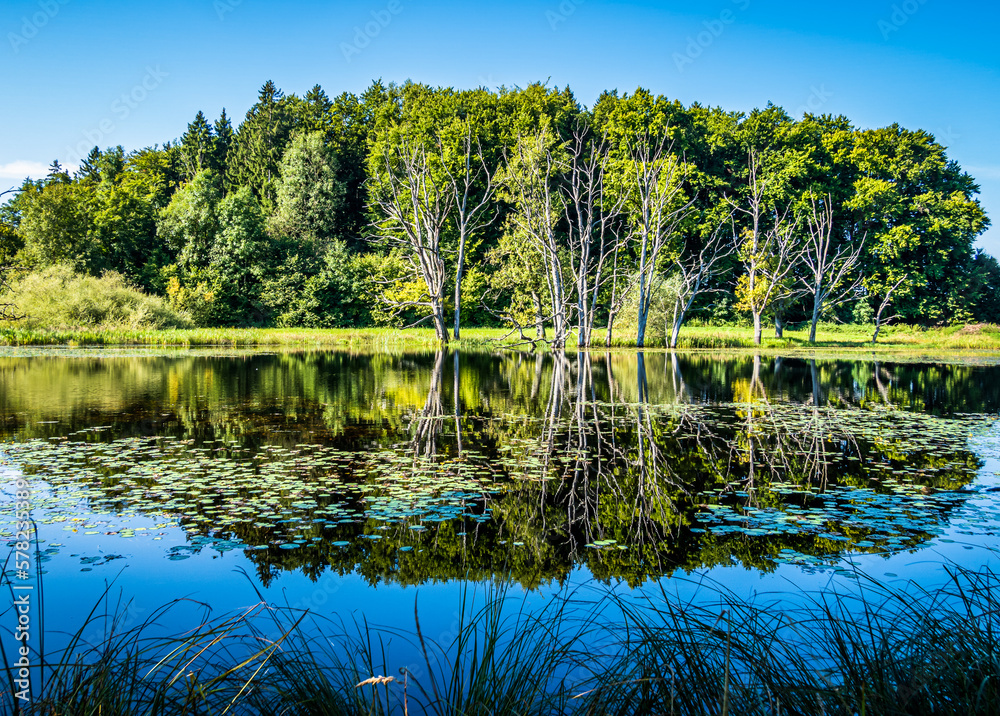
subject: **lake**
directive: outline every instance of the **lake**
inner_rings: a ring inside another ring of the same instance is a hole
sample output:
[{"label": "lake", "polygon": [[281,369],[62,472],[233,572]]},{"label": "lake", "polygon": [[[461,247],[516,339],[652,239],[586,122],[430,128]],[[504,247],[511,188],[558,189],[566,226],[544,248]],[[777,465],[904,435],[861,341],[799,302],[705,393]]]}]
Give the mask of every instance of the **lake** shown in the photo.
[{"label": "lake", "polygon": [[[695,600],[708,582],[739,594],[794,595],[797,590],[851,589],[859,570],[880,580],[912,582],[930,590],[948,579],[945,566],[996,566],[994,547],[1000,523],[1000,361],[991,358],[910,360],[865,354],[816,357],[611,352],[561,356],[511,352],[339,352],[51,348],[0,352],[0,477],[4,483],[0,527],[10,550],[15,549],[14,483],[25,478],[38,534],[42,585],[47,639],[75,630],[106,591],[127,606],[128,620],[141,620],[171,600],[186,597],[223,614],[266,600],[340,619],[411,631],[416,602],[424,629],[434,636],[453,632],[463,596],[502,581],[522,609],[601,590],[647,596],[663,589]],[[180,610],[176,626],[193,617]],[[6,578],[18,577],[9,561]]]}]

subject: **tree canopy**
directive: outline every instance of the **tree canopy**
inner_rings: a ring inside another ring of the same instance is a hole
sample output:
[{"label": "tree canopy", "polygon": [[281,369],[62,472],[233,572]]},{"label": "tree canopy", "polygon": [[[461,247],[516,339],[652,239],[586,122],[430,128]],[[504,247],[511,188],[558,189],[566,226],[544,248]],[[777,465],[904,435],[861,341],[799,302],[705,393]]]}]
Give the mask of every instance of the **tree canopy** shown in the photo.
[{"label": "tree canopy", "polygon": [[797,119],[773,104],[744,113],[669,99],[640,88],[633,93],[605,92],[589,110],[568,89],[548,86],[472,90],[374,82],[364,93],[329,96],[318,84],[299,98],[268,81],[238,127],[223,113],[214,121],[199,110],[176,141],[132,151],[95,147],[72,176],[55,162],[45,179],[24,182],[0,209],[3,262],[35,271],[60,264],[87,276],[115,272],[146,292],[163,295],[206,325],[407,325],[432,320],[444,341],[464,325],[510,325],[531,340],[589,344],[594,326],[632,332],[639,346],[660,339],[673,343],[686,317],[756,324],[799,322],[895,319],[928,325],[998,319],[997,261],[973,247],[990,222],[978,199],[979,186],[927,131],[901,127],[859,128],[842,116],[807,114]]}]

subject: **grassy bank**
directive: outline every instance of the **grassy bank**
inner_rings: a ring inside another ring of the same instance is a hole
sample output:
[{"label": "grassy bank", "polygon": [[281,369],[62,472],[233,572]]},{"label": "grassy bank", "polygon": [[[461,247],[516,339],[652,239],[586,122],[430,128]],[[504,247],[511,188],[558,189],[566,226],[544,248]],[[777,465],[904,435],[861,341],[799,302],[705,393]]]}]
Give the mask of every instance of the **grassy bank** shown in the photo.
[{"label": "grassy bank", "polygon": [[[287,329],[223,328],[140,330],[118,328],[52,330],[13,327],[0,328],[0,345],[13,346],[65,345],[76,346],[138,345],[166,347],[214,346],[235,347],[365,347],[370,348],[411,346],[432,347],[438,344],[433,331],[427,328],[403,329],[372,328],[364,329]],[[759,350],[790,352],[825,349],[891,352],[1000,351],[1000,326],[986,324],[929,329],[907,326],[894,326],[884,329],[877,344],[871,344],[871,326],[821,325],[816,344],[808,344],[808,330],[786,330],[783,339],[765,338]],[[685,328],[681,335],[680,350],[755,349],[750,328],[727,326],[693,326]],[[458,346],[526,346],[518,338],[501,329],[465,328]],[[635,348],[635,340],[619,335],[613,345],[618,348]],[[595,349],[604,348],[604,334],[598,331],[595,337]],[[648,350],[663,349],[662,339],[647,346]]]},{"label": "grassy bank", "polygon": [[[949,587],[935,592],[876,583],[857,573],[861,588],[850,594],[820,593],[791,611],[746,601],[706,584],[713,598],[695,607],[665,593],[640,604],[604,591],[589,601],[553,599],[540,613],[529,614],[513,606],[522,602],[496,589],[475,609],[468,596],[461,602],[456,630],[437,641],[421,631],[418,618],[411,633],[402,634],[356,622],[347,625],[319,620],[306,613],[260,605],[235,616],[208,621],[176,638],[152,635],[170,613],[169,607],[133,629],[101,607],[79,634],[101,628],[107,637],[93,646],[78,638],[63,652],[53,655],[24,713],[98,715],[226,713],[323,714],[631,714],[648,713],[776,716],[780,714],[835,715],[997,714],[1000,701],[1000,599],[996,573],[957,570]],[[409,644],[413,657],[387,657],[389,642]],[[4,712],[17,712],[8,691]]]}]

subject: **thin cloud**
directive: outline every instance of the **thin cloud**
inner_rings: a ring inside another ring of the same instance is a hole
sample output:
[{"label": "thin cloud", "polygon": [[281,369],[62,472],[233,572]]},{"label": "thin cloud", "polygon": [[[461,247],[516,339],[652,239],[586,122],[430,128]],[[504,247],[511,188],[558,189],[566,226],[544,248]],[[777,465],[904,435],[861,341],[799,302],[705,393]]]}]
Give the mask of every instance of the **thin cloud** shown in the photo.
[{"label": "thin cloud", "polygon": [[0,179],[7,179],[22,180],[27,177],[38,179],[44,178],[48,173],[48,166],[44,164],[37,162],[25,160],[16,160],[5,164],[0,164]]}]

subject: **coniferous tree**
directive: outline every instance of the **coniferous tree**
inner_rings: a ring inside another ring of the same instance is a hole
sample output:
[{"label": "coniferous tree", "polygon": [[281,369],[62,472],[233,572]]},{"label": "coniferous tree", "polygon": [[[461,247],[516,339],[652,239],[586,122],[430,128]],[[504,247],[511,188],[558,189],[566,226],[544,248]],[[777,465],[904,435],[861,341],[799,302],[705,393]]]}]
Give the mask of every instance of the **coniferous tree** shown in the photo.
[{"label": "coniferous tree", "polygon": [[273,208],[277,182],[280,175],[280,164],[292,127],[292,118],[288,110],[288,104],[282,92],[269,80],[260,90],[258,101],[251,108],[236,133],[227,168],[227,185],[230,190],[245,186],[251,189],[266,209]]},{"label": "coniferous tree", "polygon": [[99,147],[95,146],[91,150],[88,155],[82,162],[76,173],[77,178],[83,180],[99,181],[99,169],[102,153]]},{"label": "coniferous tree", "polygon": [[229,154],[234,138],[234,130],[224,107],[221,114],[214,124],[215,143],[214,146],[214,170],[218,172],[221,176],[225,176],[227,170]]},{"label": "coniferous tree", "polygon": [[324,143],[329,144],[334,140],[333,131],[333,103],[318,83],[306,93],[300,111],[301,115],[300,123],[307,132],[321,132]]},{"label": "coniferous tree", "polygon": [[216,153],[215,144],[215,137],[212,126],[207,120],[203,112],[199,111],[193,121],[188,124],[187,130],[182,137],[180,143],[180,154],[186,179],[190,180],[200,171],[204,169],[218,169],[214,166]]}]

